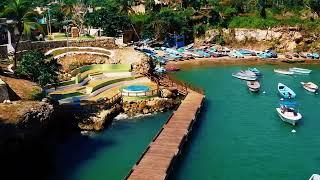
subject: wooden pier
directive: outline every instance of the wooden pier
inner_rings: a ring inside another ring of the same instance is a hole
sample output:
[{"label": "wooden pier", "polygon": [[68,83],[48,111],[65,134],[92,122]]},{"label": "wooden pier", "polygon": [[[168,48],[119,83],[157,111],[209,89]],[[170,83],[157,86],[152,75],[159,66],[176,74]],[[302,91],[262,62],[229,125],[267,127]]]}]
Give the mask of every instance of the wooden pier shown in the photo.
[{"label": "wooden pier", "polygon": [[188,89],[188,93],[185,98],[182,102],[177,110],[171,116],[166,123],[154,138],[145,151],[141,157],[136,163],[125,179],[132,180],[163,180],[167,179],[169,174],[172,170],[176,158],[180,153],[184,144],[187,140],[187,136],[192,129],[194,123],[202,105],[204,99],[204,95]]}]

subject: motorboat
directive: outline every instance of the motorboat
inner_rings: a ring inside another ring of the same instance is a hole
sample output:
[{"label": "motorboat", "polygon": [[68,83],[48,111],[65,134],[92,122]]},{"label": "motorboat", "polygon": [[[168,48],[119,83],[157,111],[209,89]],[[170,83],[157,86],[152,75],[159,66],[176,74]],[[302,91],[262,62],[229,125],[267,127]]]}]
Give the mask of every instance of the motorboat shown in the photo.
[{"label": "motorboat", "polygon": [[295,92],[285,85],[281,83],[278,83],[278,89],[279,93],[283,98],[290,99],[295,98],[296,96]]},{"label": "motorboat", "polygon": [[306,57],[310,59],[319,59],[319,54],[317,53],[307,53]]},{"label": "motorboat", "polygon": [[275,109],[277,112],[282,121],[286,122],[293,125],[296,125],[301,118],[302,120],[302,115],[296,110],[297,104],[298,103],[286,101],[282,101],[281,103],[280,101],[280,107]]},{"label": "motorboat", "polygon": [[302,68],[298,68],[294,67],[295,68],[289,68],[289,72],[290,71],[294,73],[301,74],[309,74],[313,71],[311,70]]},{"label": "motorboat", "polygon": [[292,75],[295,73],[293,72],[288,70],[282,69],[274,69],[274,72],[280,74],[288,75]]},{"label": "motorboat", "polygon": [[311,180],[320,180],[320,175],[318,174],[314,174],[308,179]]},{"label": "motorboat", "polygon": [[238,51],[245,56],[254,56],[257,54],[255,52],[250,50],[244,49],[239,49]]},{"label": "motorboat", "polygon": [[181,69],[179,67],[173,66],[168,66],[164,69],[166,69],[166,71],[171,72],[175,71],[179,71]]},{"label": "motorboat", "polygon": [[311,82],[306,82],[308,83],[302,82],[301,83],[302,85],[304,89],[305,89],[310,92],[314,93],[318,92],[318,86],[315,84]]},{"label": "motorboat", "polygon": [[236,73],[233,73],[232,76],[242,80],[254,81],[257,80],[257,76],[252,72],[247,70],[245,71],[240,71]]},{"label": "motorboat", "polygon": [[247,85],[249,90],[252,92],[258,92],[260,89],[260,85],[259,81],[247,81]]},{"label": "motorboat", "polygon": [[232,52],[228,53],[228,56],[236,58],[244,58],[244,55],[238,51],[237,50],[233,50],[235,51],[230,51]]},{"label": "motorboat", "polygon": [[256,68],[248,68],[248,70],[254,73],[258,76],[262,75],[261,74],[261,72]]}]

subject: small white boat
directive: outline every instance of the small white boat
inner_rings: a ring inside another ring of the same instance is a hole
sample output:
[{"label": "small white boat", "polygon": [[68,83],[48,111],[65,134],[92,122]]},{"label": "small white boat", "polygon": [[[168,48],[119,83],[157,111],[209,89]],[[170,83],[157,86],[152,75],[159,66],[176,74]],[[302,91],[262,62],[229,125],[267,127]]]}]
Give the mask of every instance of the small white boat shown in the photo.
[{"label": "small white boat", "polygon": [[293,125],[296,125],[301,118],[302,120],[302,116],[296,109],[297,103],[288,101],[283,101],[281,102],[280,103],[280,107],[275,109],[277,112],[282,121],[286,122]]},{"label": "small white boat", "polygon": [[310,74],[312,70],[302,68],[298,68],[294,67],[295,68],[289,68],[289,72],[290,71],[294,73],[301,74]]},{"label": "small white boat", "polygon": [[236,73],[233,73],[232,76],[242,80],[253,81],[254,81],[258,78],[257,77],[253,72],[247,70],[245,71],[240,71]]},{"label": "small white boat", "polygon": [[259,81],[247,81],[247,85],[249,90],[252,92],[258,92],[260,89],[260,85]]},{"label": "small white boat", "polygon": [[292,75],[295,73],[293,72],[288,70],[282,69],[274,69],[274,72],[277,73],[287,75]]},{"label": "small white boat", "polygon": [[281,83],[278,83],[278,89],[279,93],[283,98],[290,99],[295,98],[296,96],[295,92],[287,86]]},{"label": "small white boat", "polygon": [[310,92],[315,93],[318,91],[318,86],[315,84],[311,82],[306,82],[308,83],[301,82],[302,85],[304,89],[305,89]]},{"label": "small white boat", "polygon": [[318,174],[314,174],[308,179],[311,180],[320,180],[320,175]]}]

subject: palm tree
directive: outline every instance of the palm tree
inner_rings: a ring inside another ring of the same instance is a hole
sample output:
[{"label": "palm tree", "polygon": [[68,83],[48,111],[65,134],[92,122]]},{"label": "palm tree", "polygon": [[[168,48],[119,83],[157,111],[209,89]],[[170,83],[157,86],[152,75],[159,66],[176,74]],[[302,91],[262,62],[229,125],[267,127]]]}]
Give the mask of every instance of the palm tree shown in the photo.
[{"label": "palm tree", "polygon": [[37,22],[37,14],[35,11],[31,10],[31,2],[27,0],[9,0],[7,4],[5,5],[4,10],[4,16],[9,19],[11,19],[14,21],[14,25],[17,30],[18,30],[18,34],[15,43],[14,50],[14,67],[17,67],[17,52],[22,35],[29,36],[31,35],[31,30],[34,29],[41,29],[41,27]]}]

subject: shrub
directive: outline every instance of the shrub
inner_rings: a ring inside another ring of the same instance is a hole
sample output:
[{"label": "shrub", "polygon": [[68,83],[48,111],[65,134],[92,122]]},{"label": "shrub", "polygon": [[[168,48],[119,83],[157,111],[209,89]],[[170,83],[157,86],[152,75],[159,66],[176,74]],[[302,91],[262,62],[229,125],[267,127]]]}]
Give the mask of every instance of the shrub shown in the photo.
[{"label": "shrub", "polygon": [[30,51],[22,56],[22,58],[17,70],[17,73],[22,76],[24,76],[39,84],[41,87],[45,87],[48,84],[52,84],[57,82],[58,78],[58,73],[59,65],[56,60],[44,55],[44,54],[38,51]]}]

